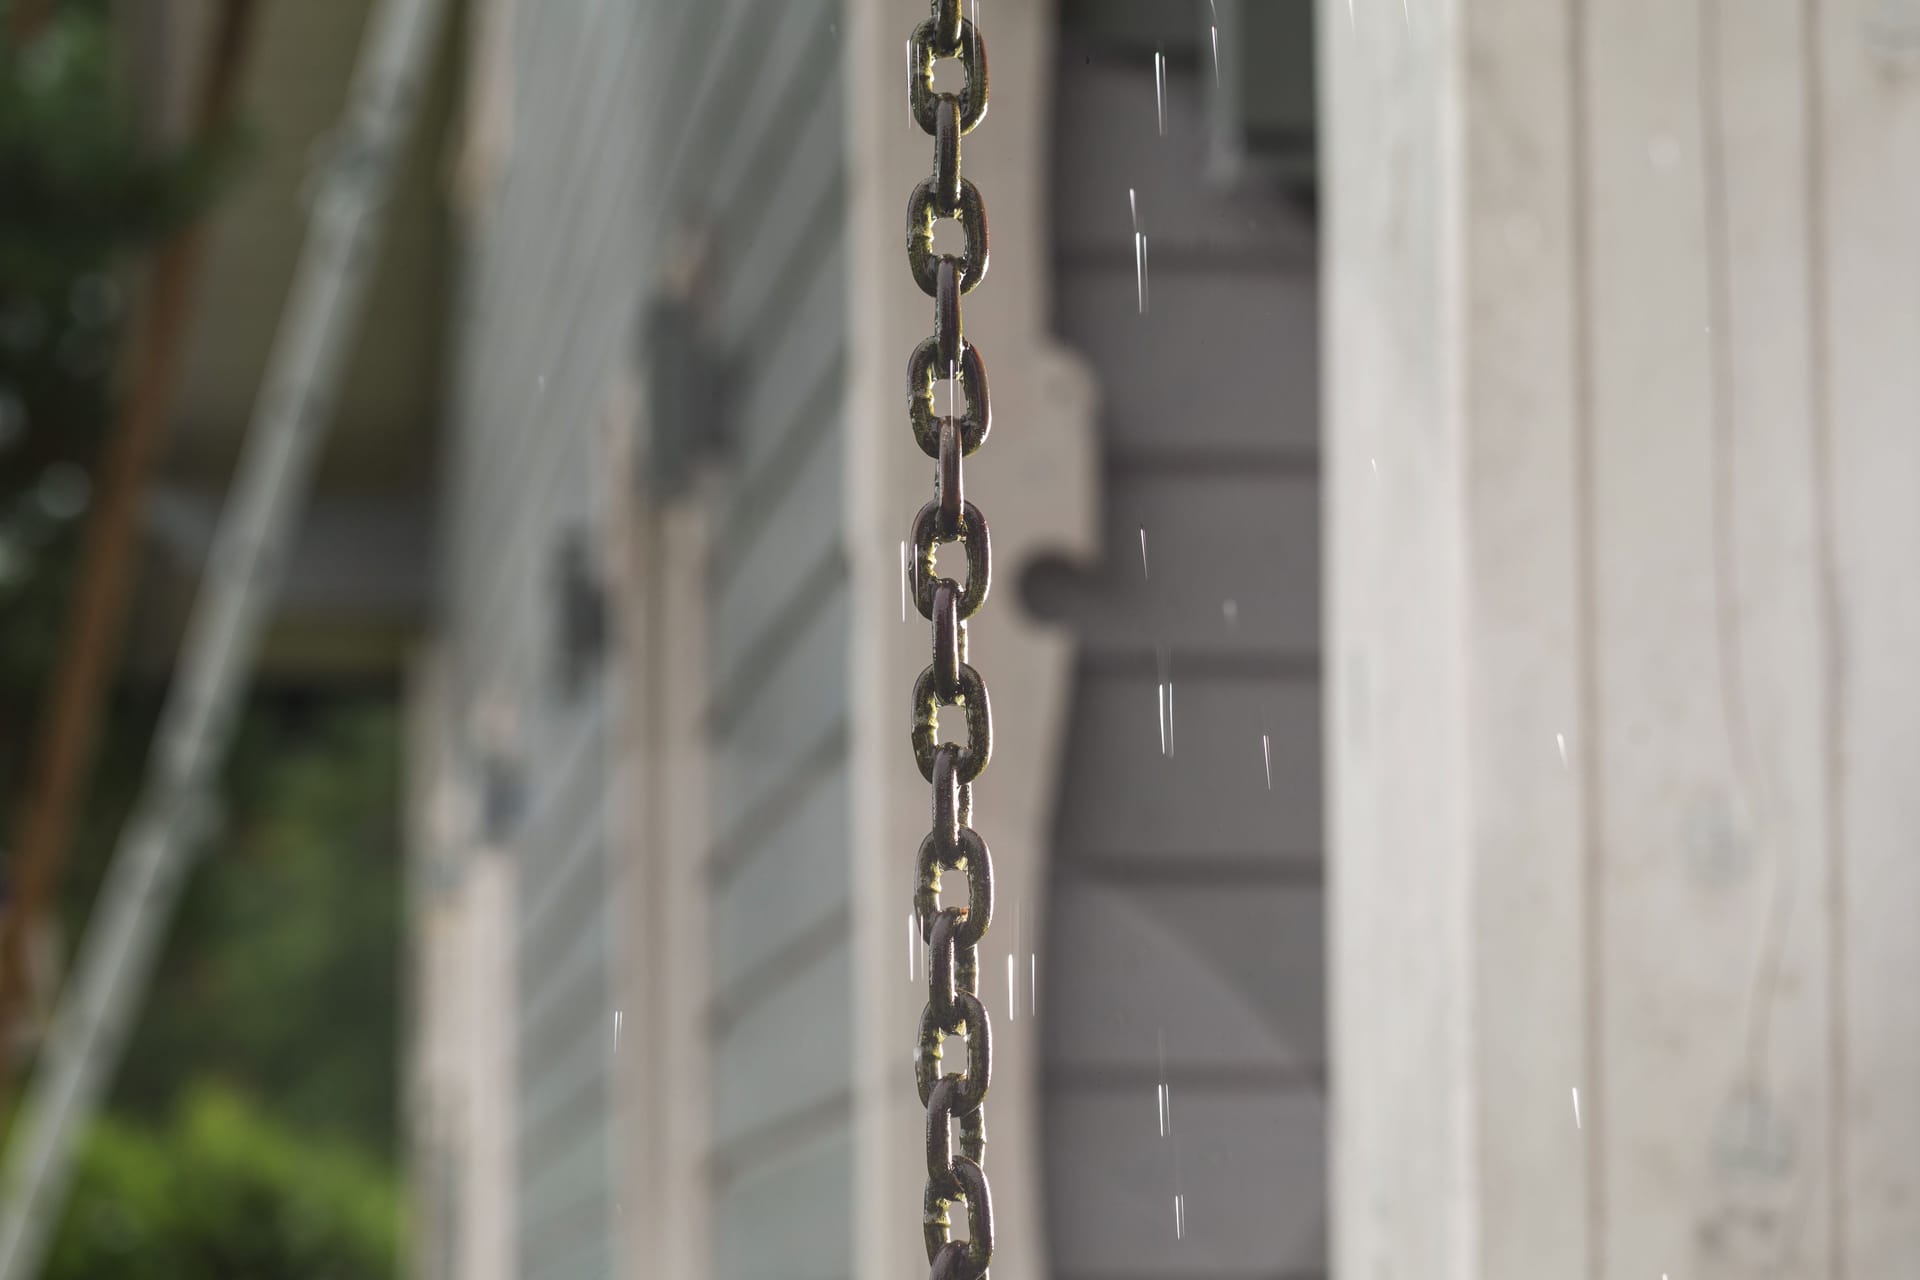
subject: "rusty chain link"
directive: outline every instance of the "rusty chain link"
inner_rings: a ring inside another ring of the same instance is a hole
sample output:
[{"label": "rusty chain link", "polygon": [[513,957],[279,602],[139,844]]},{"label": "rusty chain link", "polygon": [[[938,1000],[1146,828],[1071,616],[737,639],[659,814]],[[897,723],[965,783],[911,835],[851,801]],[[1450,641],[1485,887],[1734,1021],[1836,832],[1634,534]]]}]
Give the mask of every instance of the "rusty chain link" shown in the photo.
[{"label": "rusty chain link", "polygon": [[[926,1108],[927,1181],[924,1202],[924,1233],[933,1280],[981,1280],[992,1258],[993,1225],[984,1161],[984,1101],[991,1072],[991,1035],[987,1012],[979,997],[979,946],[993,907],[989,848],[972,826],[971,785],[987,765],[991,750],[991,719],[986,685],[966,659],[968,621],[986,601],[992,560],[987,522],[965,495],[961,462],[988,438],[991,417],[984,361],[962,332],[961,299],[984,279],[988,264],[987,218],[980,192],[961,175],[961,140],[987,113],[987,58],[976,27],[962,14],[962,0],[932,0],[931,17],[916,28],[909,43],[911,116],[935,139],[933,176],[915,186],[908,203],[908,262],[914,281],[934,300],[934,335],[919,344],[908,361],[909,422],[918,446],[936,462],[934,497],[920,508],[911,525],[911,588],[918,610],[932,625],[932,661],[916,680],[912,695],[911,742],[916,764],[933,789],[932,829],[918,850],[914,904],[928,958],[929,998],[920,1020],[915,1071],[919,1099]],[[939,546],[960,542],[967,562],[965,584],[936,574]],[[962,254],[936,254],[933,245],[935,223],[955,219],[966,237]],[[938,712],[949,705],[963,709],[964,742],[938,741]],[[941,875],[951,869],[966,876],[967,906],[940,905]],[[933,73],[940,60],[956,60],[966,79],[958,93],[936,92]],[[950,1034],[965,1037],[966,1071],[941,1074],[944,1041]],[[935,388],[943,375],[965,411],[938,416]],[[965,1203],[967,1239],[951,1239],[950,1205]]]}]

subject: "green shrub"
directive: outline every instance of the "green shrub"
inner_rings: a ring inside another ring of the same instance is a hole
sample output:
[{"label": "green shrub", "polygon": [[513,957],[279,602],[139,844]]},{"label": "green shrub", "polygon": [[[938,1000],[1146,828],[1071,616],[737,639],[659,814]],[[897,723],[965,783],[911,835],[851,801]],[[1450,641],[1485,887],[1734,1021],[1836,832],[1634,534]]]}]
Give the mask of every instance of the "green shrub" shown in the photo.
[{"label": "green shrub", "polygon": [[385,1280],[398,1274],[402,1234],[398,1190],[390,1173],[371,1158],[339,1142],[310,1142],[279,1126],[239,1095],[223,1088],[201,1087],[194,1092],[164,1129],[155,1131],[110,1118],[96,1123],[82,1147],[73,1194],[43,1277],[52,1280]]}]

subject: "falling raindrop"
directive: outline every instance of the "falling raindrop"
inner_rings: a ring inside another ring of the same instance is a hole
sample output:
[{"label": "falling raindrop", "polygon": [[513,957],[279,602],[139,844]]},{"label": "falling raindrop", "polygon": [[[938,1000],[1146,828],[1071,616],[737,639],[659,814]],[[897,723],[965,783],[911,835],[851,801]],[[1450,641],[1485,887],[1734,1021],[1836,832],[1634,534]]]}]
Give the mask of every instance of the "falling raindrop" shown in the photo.
[{"label": "falling raindrop", "polygon": [[1160,1137],[1166,1137],[1169,1131],[1170,1109],[1170,1092],[1167,1080],[1164,1027],[1156,1030],[1157,1052],[1159,1068],[1159,1078],[1156,1089]]},{"label": "falling raindrop", "polygon": [[1147,544],[1146,535],[1143,526],[1139,528],[1139,539],[1143,572],[1143,580],[1150,580],[1150,574],[1148,565]]},{"label": "falling raindrop", "polygon": [[1142,231],[1138,236],[1140,312],[1143,316],[1150,311],[1150,265],[1146,233]]},{"label": "falling raindrop", "polygon": [[1131,221],[1133,226],[1136,264],[1136,282],[1138,313],[1144,315],[1147,309],[1146,274],[1146,249],[1145,234],[1141,226],[1138,211],[1136,190],[1131,187],[1128,189]]},{"label": "falling raindrop", "polygon": [[1166,67],[1165,54],[1157,49],[1154,55],[1157,115],[1159,136],[1165,137],[1167,132],[1165,99]]},{"label": "falling raindrop", "polygon": [[1271,755],[1270,750],[1270,735],[1262,733],[1261,740],[1267,790],[1272,791]]},{"label": "falling raindrop", "polygon": [[1567,749],[1564,733],[1556,733],[1555,737],[1561,764],[1565,767],[1568,763]]},{"label": "falling raindrop", "polygon": [[1163,681],[1156,684],[1156,699],[1159,722],[1160,744],[1160,751],[1163,756],[1168,755],[1168,730],[1167,715],[1166,686]]},{"label": "falling raindrop", "polygon": [[1581,1117],[1579,1096],[1577,1086],[1571,1088],[1573,1111],[1577,1129],[1583,1128]]},{"label": "falling raindrop", "polygon": [[1210,27],[1213,66],[1217,87],[1220,82],[1219,57],[1218,50],[1218,29],[1215,25]]},{"label": "falling raindrop", "polygon": [[617,1055],[623,1021],[623,1011],[617,1009],[612,1012],[613,1050]]}]

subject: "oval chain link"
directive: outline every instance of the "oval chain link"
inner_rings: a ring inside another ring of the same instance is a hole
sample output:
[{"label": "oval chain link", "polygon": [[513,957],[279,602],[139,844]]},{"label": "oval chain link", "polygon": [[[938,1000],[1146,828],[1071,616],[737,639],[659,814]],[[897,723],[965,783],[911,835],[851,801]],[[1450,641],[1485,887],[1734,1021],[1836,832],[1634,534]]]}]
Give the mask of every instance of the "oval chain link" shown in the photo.
[{"label": "oval chain link", "polygon": [[[932,825],[916,860],[914,906],[928,954],[929,997],[920,1019],[915,1062],[916,1091],[926,1110],[927,1167],[923,1227],[931,1275],[937,1280],[982,1280],[992,1259],[993,1223],[986,1174],[984,1104],[991,1073],[991,1029],[979,992],[979,946],[992,912],[992,867],[987,844],[972,827],[971,784],[987,765],[991,750],[991,716],[985,681],[967,661],[967,622],[985,602],[991,577],[990,537],[985,518],[964,496],[963,459],[984,445],[992,419],[984,361],[962,333],[961,298],[982,282],[988,267],[987,217],[980,193],[961,173],[961,140],[987,113],[986,49],[958,0],[931,0],[931,17],[912,32],[909,101],[912,116],[935,141],[932,176],[915,186],[908,203],[908,262],[911,276],[934,303],[934,335],[918,344],[908,360],[908,420],[918,446],[935,462],[934,495],[911,522],[911,590],[920,614],[932,623],[932,660],[914,683],[910,739],[916,763],[933,788]],[[967,564],[964,584],[936,573],[938,547],[960,542]],[[934,252],[935,225],[946,218],[959,222],[966,243],[958,255]],[[939,710],[959,706],[966,726],[963,742],[939,742]],[[942,59],[958,62],[966,80],[956,94],[934,90],[935,68]],[[961,871],[966,881],[966,906],[940,904],[944,871]],[[944,1041],[954,1035],[966,1040],[965,1071],[942,1073]],[[967,1239],[951,1239],[951,1205],[965,1204]],[[936,413],[936,383],[945,378],[951,385],[947,415]]]}]

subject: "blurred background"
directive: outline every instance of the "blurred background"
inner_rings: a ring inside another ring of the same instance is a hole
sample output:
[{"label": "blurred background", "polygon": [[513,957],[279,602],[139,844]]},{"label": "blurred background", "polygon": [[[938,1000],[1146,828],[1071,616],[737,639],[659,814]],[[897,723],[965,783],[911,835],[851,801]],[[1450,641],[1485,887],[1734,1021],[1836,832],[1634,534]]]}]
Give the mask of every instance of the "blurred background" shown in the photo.
[{"label": "blurred background", "polygon": [[[996,410],[965,495],[991,520],[993,587],[967,648],[993,695],[994,749],[971,819],[993,850],[995,898],[978,984],[994,1028],[988,1169],[1001,1280],[1629,1277],[1879,1280],[1920,1275],[1920,931],[1920,591],[1920,2],[1903,0],[967,0],[993,108],[962,149],[992,226],[991,271],[964,306]],[[909,428],[908,357],[935,321],[909,270],[901,212],[935,159],[905,90],[924,0],[0,0],[0,1116],[0,1277],[875,1277],[921,1271],[926,1118],[912,1076],[928,977],[913,865],[930,816],[906,715],[929,650],[904,540],[935,479]],[[935,411],[974,409],[965,380],[933,379]],[[962,59],[936,59],[935,92],[972,92]],[[973,248],[942,219],[935,252]]]}]

